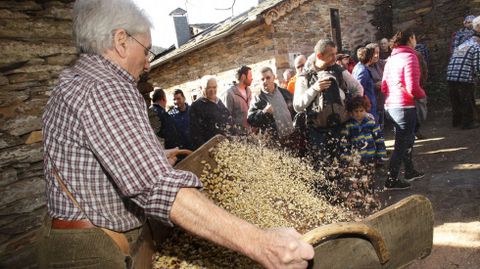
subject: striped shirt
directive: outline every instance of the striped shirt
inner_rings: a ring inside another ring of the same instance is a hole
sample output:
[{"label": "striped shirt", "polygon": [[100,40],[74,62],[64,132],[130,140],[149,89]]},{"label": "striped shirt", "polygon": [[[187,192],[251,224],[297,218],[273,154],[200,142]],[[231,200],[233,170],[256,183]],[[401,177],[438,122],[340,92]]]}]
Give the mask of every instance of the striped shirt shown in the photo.
[{"label": "striped shirt", "polygon": [[[193,173],[172,169],[149,123],[145,101],[138,91],[133,77],[125,70],[99,55],[89,55],[83,54],[73,67],[63,71],[45,109],[43,117],[44,153],[44,171],[47,182],[46,186],[48,211],[52,217],[67,220],[89,219],[94,225],[121,232],[136,228],[143,224],[146,216],[154,217],[169,225],[173,225],[169,218],[172,205],[180,188],[187,187],[201,187],[199,180]],[[83,210],[76,207],[61,188],[55,178],[53,168],[57,169],[60,177]]]},{"label": "striped shirt", "polygon": [[367,117],[366,117],[360,122],[352,118],[351,118],[345,123],[345,127],[342,131],[342,135],[347,138],[341,142],[342,151],[342,155],[348,155],[355,151],[365,160],[368,159],[386,157],[386,150],[384,138],[381,130],[379,124],[376,124],[375,121]]}]

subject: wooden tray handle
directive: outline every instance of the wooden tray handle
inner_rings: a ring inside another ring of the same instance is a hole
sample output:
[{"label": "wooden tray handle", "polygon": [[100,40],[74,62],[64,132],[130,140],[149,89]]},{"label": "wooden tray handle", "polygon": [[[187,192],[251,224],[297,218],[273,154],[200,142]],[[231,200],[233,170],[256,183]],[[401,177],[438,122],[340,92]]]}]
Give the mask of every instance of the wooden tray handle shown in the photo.
[{"label": "wooden tray handle", "polygon": [[176,152],[175,156],[180,155],[186,155],[186,156],[190,155],[193,151],[186,149],[180,149]]},{"label": "wooden tray handle", "polygon": [[364,223],[360,222],[353,222],[351,223],[336,223],[323,226],[314,229],[308,232],[301,237],[302,240],[310,244],[315,245],[335,238],[341,236],[356,236],[363,238],[367,240],[371,243],[375,250],[381,264],[386,263],[390,258],[390,254],[382,237],[378,231],[372,227]]}]

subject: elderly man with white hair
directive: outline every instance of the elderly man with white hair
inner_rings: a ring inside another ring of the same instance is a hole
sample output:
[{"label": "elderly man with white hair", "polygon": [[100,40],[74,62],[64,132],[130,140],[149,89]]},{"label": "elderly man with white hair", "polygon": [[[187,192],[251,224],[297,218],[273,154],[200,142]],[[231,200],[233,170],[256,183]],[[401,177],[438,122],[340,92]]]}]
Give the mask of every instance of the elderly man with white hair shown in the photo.
[{"label": "elderly man with white hair", "polygon": [[460,127],[463,129],[471,129],[479,127],[478,119],[475,102],[475,81],[478,77],[480,70],[480,16],[474,19],[472,23],[474,32],[473,36],[458,46],[454,50],[447,68],[447,78],[452,108],[452,123],[453,127]]},{"label": "elderly man with white hair", "polygon": [[218,134],[226,135],[227,134],[229,126],[232,126],[232,119],[229,111],[223,103],[217,96],[217,81],[215,77],[209,75],[202,77],[200,86],[203,96],[199,98],[194,102],[192,104],[190,110],[190,127],[193,145],[195,149],[199,147],[213,137]]},{"label": "elderly man with white hair", "polygon": [[41,268],[132,268],[130,255],[148,218],[156,219],[167,225],[178,225],[190,233],[231,249],[249,257],[267,268],[306,268],[308,259],[314,257],[313,247],[300,240],[300,235],[293,229],[262,229],[230,214],[212,203],[198,190],[203,185],[193,173],[173,169],[169,162],[148,121],[146,105],[136,86],[139,76],[149,69],[152,24],[141,10],[130,0],[76,0],[73,11],[75,40],[80,57],[72,67],[62,72],[49,100],[43,116],[44,158],[48,212],[52,219],[49,231],[43,237],[40,258]]},{"label": "elderly man with white hair", "polygon": [[453,53],[456,47],[457,47],[467,40],[471,37],[473,36],[474,32],[472,23],[475,18],[475,16],[473,15],[469,15],[464,18],[463,25],[464,26],[452,35],[451,53]]}]

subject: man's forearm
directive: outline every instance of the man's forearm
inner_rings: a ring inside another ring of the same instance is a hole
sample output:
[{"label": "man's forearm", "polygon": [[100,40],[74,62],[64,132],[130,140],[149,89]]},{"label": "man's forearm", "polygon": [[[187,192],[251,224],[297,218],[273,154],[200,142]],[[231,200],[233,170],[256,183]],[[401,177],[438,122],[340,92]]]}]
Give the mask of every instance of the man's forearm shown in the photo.
[{"label": "man's forearm", "polygon": [[195,235],[209,240],[217,244],[244,254],[250,257],[255,255],[254,250],[249,247],[254,245],[253,241],[257,239],[261,234],[261,230],[255,226],[231,214],[217,206],[196,189],[192,188],[182,188],[178,193],[170,213],[170,217],[172,222]]},{"label": "man's forearm", "polygon": [[314,252],[312,246],[300,240],[301,235],[291,228],[274,229],[264,230],[257,227],[227,212],[214,204],[196,189],[190,188],[182,188],[177,194],[176,199],[170,211],[170,218],[172,222],[180,226],[189,232],[200,237],[207,239],[217,244],[231,249],[247,256],[259,263],[264,267],[270,269],[295,268],[306,268],[308,264],[307,260],[313,258]]}]

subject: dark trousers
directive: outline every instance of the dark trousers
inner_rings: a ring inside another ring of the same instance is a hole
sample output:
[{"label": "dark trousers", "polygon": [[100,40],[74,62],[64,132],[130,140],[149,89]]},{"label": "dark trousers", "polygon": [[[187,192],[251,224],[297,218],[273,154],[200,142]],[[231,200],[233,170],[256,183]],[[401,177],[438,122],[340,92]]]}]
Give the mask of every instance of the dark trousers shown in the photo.
[{"label": "dark trousers", "polygon": [[457,82],[449,81],[448,84],[451,103],[452,109],[452,123],[454,127],[457,126],[467,127],[473,124],[477,119],[474,93],[475,89],[475,85],[472,83]]},{"label": "dark trousers", "polygon": [[415,139],[416,113],[416,108],[387,108],[387,114],[393,123],[395,135],[395,140],[394,151],[390,159],[389,170],[389,180],[397,180],[400,168],[403,162],[406,174],[413,173],[414,169],[412,158],[413,147]]},{"label": "dark trousers", "polygon": [[323,128],[307,127],[307,153],[312,160],[315,169],[330,165],[334,159],[340,156],[340,142],[342,138],[341,131],[344,125],[342,124],[332,128]]}]

